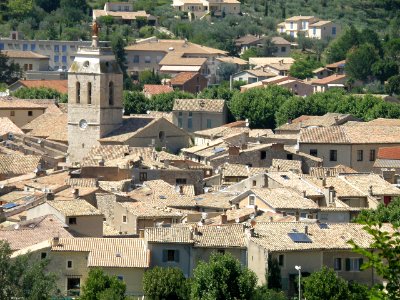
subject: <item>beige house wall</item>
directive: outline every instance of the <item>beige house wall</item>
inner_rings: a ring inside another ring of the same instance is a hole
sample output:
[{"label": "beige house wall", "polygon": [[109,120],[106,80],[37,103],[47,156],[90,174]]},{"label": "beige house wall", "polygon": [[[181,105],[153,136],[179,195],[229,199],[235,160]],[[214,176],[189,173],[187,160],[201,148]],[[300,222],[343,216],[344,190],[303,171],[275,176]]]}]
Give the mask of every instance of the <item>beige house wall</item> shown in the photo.
[{"label": "beige house wall", "polygon": [[[317,157],[323,158],[323,167],[333,167],[339,164],[347,165],[351,167],[352,158],[350,154],[351,152],[351,145],[335,144],[313,144],[299,143],[299,151],[304,153],[309,154],[311,149],[317,149],[318,153],[317,152]],[[337,161],[330,161],[330,150],[337,150]]]},{"label": "beige house wall", "polygon": [[[127,59],[128,67],[128,71],[140,72],[146,70],[153,70],[157,72],[159,72],[160,68],[159,63],[166,54],[166,52],[162,51],[148,51],[130,50],[126,50]],[[134,63],[134,58],[135,56],[139,56],[139,61],[138,63]],[[146,57],[150,57],[150,62],[146,64],[145,59]]]},{"label": "beige house wall", "polygon": [[[0,109],[0,117],[7,117],[19,127],[21,127],[25,125],[44,113],[45,112],[45,108],[33,108],[27,109],[13,108],[7,109]],[[28,116],[29,112],[32,112],[32,116]]]},{"label": "beige house wall", "polygon": [[200,261],[203,261],[208,262],[211,255],[212,254],[218,251],[220,251],[223,253],[229,253],[237,259],[243,264],[241,265],[245,265],[247,264],[246,259],[246,249],[234,248],[226,248],[220,247],[222,248],[215,247],[211,248],[199,247],[194,247],[193,250],[193,268],[197,268],[196,267]]},{"label": "beige house wall", "polygon": [[[17,62],[22,69],[22,70],[27,71],[48,71],[49,69],[49,59],[43,58],[12,58],[9,60],[13,60],[16,64]],[[31,69],[30,70],[29,65],[33,65]]]},{"label": "beige house wall", "polygon": [[[371,160],[370,159],[370,152],[371,150],[375,150],[375,159],[376,159],[377,154],[380,147],[386,147],[399,146],[400,144],[400,143],[395,143],[391,144],[355,144],[351,146],[351,154],[352,161],[350,167],[358,171],[365,172],[369,172],[373,170],[373,166],[375,162],[375,160]],[[358,162],[357,157],[358,159],[357,154],[359,150],[363,150],[363,160]],[[366,129],[366,131],[366,136],[368,133]]]},{"label": "beige house wall", "polygon": [[[314,35],[313,30],[314,26],[313,28],[312,24],[308,30],[308,35],[310,38],[319,39],[325,39],[334,38],[340,35],[341,30],[340,26],[334,23],[328,23],[328,24],[321,26],[316,27],[316,32]],[[332,33],[332,28],[335,27],[336,29],[336,33],[334,36]]]},{"label": "beige house wall", "polygon": [[251,241],[248,244],[248,259],[247,264],[248,268],[254,272],[257,276],[258,281],[257,283],[258,285],[262,285],[266,283],[266,279],[265,277],[268,266],[268,252],[262,247],[258,245]]},{"label": "beige house wall", "polygon": [[[182,121],[182,129],[189,132],[193,132],[210,128],[218,127],[226,124],[227,118],[227,113],[225,108],[222,113],[206,112],[192,112],[192,126],[193,127],[189,128],[189,111],[173,111],[172,115],[172,119],[174,124],[179,127],[179,119],[183,120]],[[207,127],[208,120],[212,121],[211,122],[211,127]],[[182,113],[182,116],[179,116],[179,113]]]}]

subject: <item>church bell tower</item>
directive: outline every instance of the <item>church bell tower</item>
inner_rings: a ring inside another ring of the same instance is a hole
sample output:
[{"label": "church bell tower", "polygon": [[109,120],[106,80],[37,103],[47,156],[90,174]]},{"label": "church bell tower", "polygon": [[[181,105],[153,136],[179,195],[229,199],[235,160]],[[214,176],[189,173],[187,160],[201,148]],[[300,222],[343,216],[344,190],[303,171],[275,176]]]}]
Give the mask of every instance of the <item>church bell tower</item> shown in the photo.
[{"label": "church bell tower", "polygon": [[97,23],[93,23],[93,34],[91,47],[80,47],[68,72],[68,156],[67,160],[72,163],[79,162],[85,157],[93,146],[99,145],[98,140],[122,125],[122,103],[123,75],[121,70],[115,59],[114,55],[110,47],[99,47],[98,36],[98,27]]}]

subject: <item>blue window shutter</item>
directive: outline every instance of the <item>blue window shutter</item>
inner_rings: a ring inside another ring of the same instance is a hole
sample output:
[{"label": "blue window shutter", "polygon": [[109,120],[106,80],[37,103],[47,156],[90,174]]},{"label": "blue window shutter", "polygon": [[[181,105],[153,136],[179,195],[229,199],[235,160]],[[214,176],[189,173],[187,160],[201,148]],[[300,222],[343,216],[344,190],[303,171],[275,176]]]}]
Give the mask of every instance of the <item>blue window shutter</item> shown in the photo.
[{"label": "blue window shutter", "polygon": [[175,250],[175,256],[174,259],[175,257],[175,262],[179,262],[179,250]]},{"label": "blue window shutter", "polygon": [[167,252],[168,254],[167,250],[163,250],[162,259],[163,262],[166,262],[167,260],[167,254],[168,256]]}]

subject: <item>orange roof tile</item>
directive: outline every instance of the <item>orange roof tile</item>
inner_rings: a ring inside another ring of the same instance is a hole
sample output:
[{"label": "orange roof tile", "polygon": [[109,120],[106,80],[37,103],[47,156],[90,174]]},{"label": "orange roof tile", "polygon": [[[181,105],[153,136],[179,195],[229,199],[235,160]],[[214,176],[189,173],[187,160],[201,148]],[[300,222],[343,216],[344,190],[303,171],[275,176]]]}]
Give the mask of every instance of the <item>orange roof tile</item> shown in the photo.
[{"label": "orange roof tile", "polygon": [[315,84],[323,85],[326,84],[335,83],[335,82],[346,78],[346,75],[344,74],[338,75],[340,74],[333,74],[333,75],[320,79],[313,80],[312,82],[313,86]]},{"label": "orange roof tile", "polygon": [[175,77],[170,80],[170,83],[173,85],[181,85],[185,84],[188,81],[195,77],[195,76],[200,73],[194,72],[180,72],[182,73],[178,73]]},{"label": "orange roof tile", "polygon": [[400,146],[396,146],[398,147],[385,147],[379,148],[377,157],[383,159],[391,159],[400,160]]},{"label": "orange roof tile", "polygon": [[144,87],[143,92],[152,95],[156,95],[166,93],[173,92],[173,88],[171,86],[167,85],[161,85],[149,84],[145,84]]}]

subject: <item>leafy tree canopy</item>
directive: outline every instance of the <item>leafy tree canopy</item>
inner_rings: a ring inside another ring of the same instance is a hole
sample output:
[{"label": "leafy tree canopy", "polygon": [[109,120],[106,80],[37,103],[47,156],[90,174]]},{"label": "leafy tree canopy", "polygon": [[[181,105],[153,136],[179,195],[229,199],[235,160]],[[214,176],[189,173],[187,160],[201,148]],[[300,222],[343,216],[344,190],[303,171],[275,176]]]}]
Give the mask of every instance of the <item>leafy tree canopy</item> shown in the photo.
[{"label": "leafy tree canopy", "polygon": [[377,50],[373,45],[369,43],[365,43],[360,46],[349,51],[346,58],[346,72],[351,78],[360,80],[365,81],[372,75],[372,68],[375,63],[379,60],[379,56]]},{"label": "leafy tree canopy", "polygon": [[9,60],[9,57],[7,56],[0,50],[0,83],[3,83],[10,84],[18,80],[22,75],[22,71],[19,65]]},{"label": "leafy tree canopy", "polygon": [[124,300],[125,298],[126,287],[125,283],[114,276],[109,276],[104,273],[102,269],[98,268],[93,268],[95,269],[90,269],[88,276],[83,286],[83,296],[80,297],[81,300],[104,300],[108,299],[113,300]]},{"label": "leafy tree canopy", "polygon": [[297,60],[291,65],[290,70],[289,72],[291,76],[301,79],[312,78],[314,74],[313,73],[312,71],[323,65],[319,62],[313,59],[307,58],[309,59],[303,59]]},{"label": "leafy tree canopy", "polygon": [[65,103],[67,102],[68,96],[67,94],[63,94],[54,89],[41,87],[35,88],[28,88],[24,87],[19,89],[12,94],[14,96],[21,99],[56,99],[60,102]]},{"label": "leafy tree canopy", "polygon": [[148,100],[142,92],[138,91],[124,91],[123,97],[124,113],[125,115],[134,114],[141,114],[146,113]]},{"label": "leafy tree canopy", "polygon": [[248,269],[241,266],[240,262],[230,254],[223,254],[215,253],[211,255],[208,263],[201,261],[196,268],[195,268],[191,286],[191,299],[198,300],[245,300],[250,299],[254,291],[256,283],[256,275]]},{"label": "leafy tree canopy", "polygon": [[165,111],[167,112],[172,111],[173,105],[175,99],[191,99],[195,98],[193,94],[185,92],[179,91],[173,91],[175,92],[166,93],[155,95],[151,97],[148,102],[148,110],[159,111]]},{"label": "leafy tree canopy", "polygon": [[166,300],[184,300],[189,299],[189,286],[187,281],[182,272],[179,268],[163,268],[157,266],[145,272],[143,279],[143,287],[146,298],[153,300],[163,299]]}]

